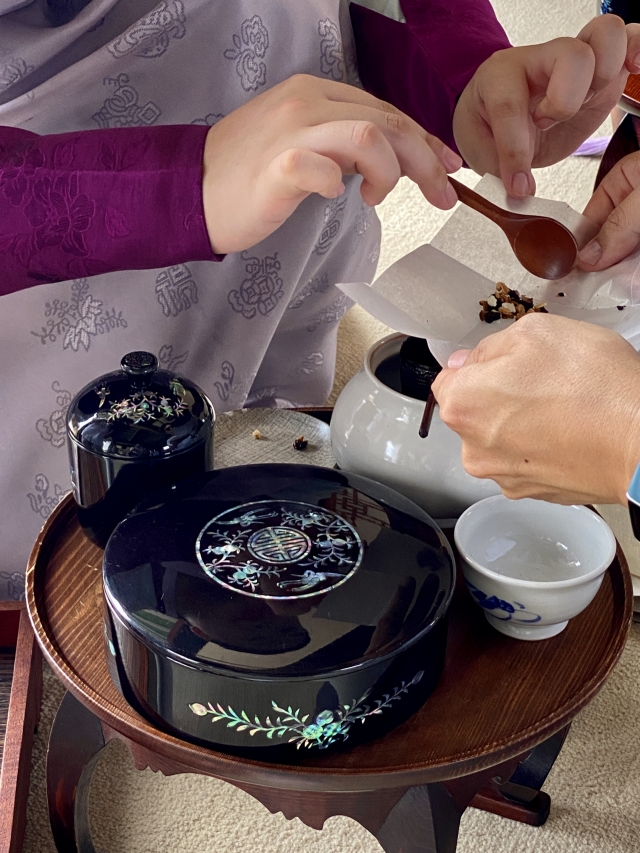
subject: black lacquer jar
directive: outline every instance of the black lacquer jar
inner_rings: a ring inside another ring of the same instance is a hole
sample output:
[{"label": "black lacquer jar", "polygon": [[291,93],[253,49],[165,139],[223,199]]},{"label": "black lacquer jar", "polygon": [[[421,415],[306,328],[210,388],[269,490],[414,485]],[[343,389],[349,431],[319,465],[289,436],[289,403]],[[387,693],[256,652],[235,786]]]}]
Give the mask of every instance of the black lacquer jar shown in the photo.
[{"label": "black lacquer jar", "polygon": [[103,566],[109,653],[113,678],[130,703],[158,725],[191,740],[226,751],[277,760],[314,751],[346,747],[384,734],[420,708],[436,686],[443,668],[446,642],[446,616],[454,587],[455,564],[447,539],[424,511],[398,493],[365,478],[337,470],[312,466],[264,464],[223,469],[177,486],[139,505],[114,531],[105,550]]},{"label": "black lacquer jar", "polygon": [[156,357],[151,352],[130,352],[122,358],[120,371],[101,376],[82,389],[71,402],[67,414],[67,434],[73,492],[78,509],[79,520],[88,536],[100,547],[104,547],[113,529],[136,504],[157,490],[213,469],[213,429],[215,416],[212,405],[202,390],[184,378],[168,371],[159,369]]}]

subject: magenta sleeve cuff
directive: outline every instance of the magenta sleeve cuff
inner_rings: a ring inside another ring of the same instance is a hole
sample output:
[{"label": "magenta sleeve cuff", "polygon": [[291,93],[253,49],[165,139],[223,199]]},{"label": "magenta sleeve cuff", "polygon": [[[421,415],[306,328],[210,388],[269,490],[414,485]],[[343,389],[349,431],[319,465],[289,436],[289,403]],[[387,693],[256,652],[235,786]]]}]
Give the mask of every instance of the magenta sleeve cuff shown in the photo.
[{"label": "magenta sleeve cuff", "polygon": [[202,159],[207,127],[192,125],[100,130],[41,136],[18,128],[0,127],[0,250],[2,254],[1,295],[46,282],[67,280],[120,270],[157,268],[197,260],[221,260],[212,251],[205,224],[202,197]]},{"label": "magenta sleeve cuff", "polygon": [[479,66],[496,51],[510,46],[507,36],[498,21],[488,0],[402,0],[402,9],[407,23],[402,23],[353,3],[351,7],[351,18],[355,36],[359,71],[364,88],[376,96],[391,103],[414,119],[429,132],[457,151],[452,129],[452,120],[457,100]]}]

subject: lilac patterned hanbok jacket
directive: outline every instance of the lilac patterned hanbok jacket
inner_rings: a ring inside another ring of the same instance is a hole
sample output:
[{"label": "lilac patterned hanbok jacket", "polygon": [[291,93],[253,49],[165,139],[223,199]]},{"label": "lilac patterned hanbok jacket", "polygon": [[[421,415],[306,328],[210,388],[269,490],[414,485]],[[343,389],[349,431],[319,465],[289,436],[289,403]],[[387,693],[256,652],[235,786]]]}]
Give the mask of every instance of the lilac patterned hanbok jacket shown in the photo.
[{"label": "lilac patterned hanbok jacket", "polygon": [[451,120],[456,100],[480,63],[508,42],[487,0],[241,0],[49,0],[0,0],[0,599],[22,597],[24,568],[37,531],[70,486],[65,437],[65,410],[74,393],[93,378],[118,367],[121,356],[132,349],[156,352],[163,367],[183,373],[205,389],[219,412],[251,405],[323,404],[333,381],[337,325],[349,306],[334,282],[373,279],[379,252],[380,229],[374,211],[361,201],[358,176],[346,179],[346,193],[332,201],[310,196],[278,231],[250,250],[218,260],[212,253],[204,225],[201,192],[202,152],[207,128],[255,96],[298,72],[362,86],[407,112],[452,146]]}]

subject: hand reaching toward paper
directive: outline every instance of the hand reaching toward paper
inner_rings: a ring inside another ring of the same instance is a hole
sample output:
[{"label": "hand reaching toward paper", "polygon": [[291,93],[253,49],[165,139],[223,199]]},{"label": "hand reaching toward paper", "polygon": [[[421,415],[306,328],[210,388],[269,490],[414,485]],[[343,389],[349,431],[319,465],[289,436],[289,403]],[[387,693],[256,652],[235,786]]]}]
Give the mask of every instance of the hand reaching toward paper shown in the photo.
[{"label": "hand reaching toward paper", "polygon": [[530,168],[554,164],[570,154],[601,125],[621,95],[629,72],[640,72],[640,24],[627,25],[616,15],[604,15],[589,22],[575,38],[558,38],[546,43],[502,50],[495,53],[480,66],[460,97],[454,116],[454,133],[460,152],[470,166],[480,174],[490,173],[501,177],[509,193],[516,198],[535,194],[535,182]]},{"label": "hand reaching toward paper", "polygon": [[640,245],[640,151],[628,155],[619,161],[604,177],[584,210],[584,215],[598,224],[600,231],[580,252],[578,261],[581,269],[588,272],[606,269],[626,257]]},{"label": "hand reaching toward paper", "polygon": [[640,355],[620,336],[611,330],[553,315],[529,315],[503,331],[485,338],[473,351],[456,351],[433,384],[442,420],[463,437],[463,466],[473,476],[494,479],[509,498],[531,497],[564,504],[579,503],[626,503],[626,491],[640,457]]}]

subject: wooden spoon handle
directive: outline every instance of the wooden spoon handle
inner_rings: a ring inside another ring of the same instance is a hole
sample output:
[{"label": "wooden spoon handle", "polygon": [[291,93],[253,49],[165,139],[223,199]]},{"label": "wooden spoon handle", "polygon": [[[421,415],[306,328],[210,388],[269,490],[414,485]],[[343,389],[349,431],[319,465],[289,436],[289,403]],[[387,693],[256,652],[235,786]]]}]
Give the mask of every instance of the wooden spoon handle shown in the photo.
[{"label": "wooden spoon handle", "polygon": [[505,223],[505,218],[511,218],[511,214],[483,197],[478,193],[451,177],[449,177],[449,181],[456,191],[460,201],[479,212],[498,224],[503,227]]}]

